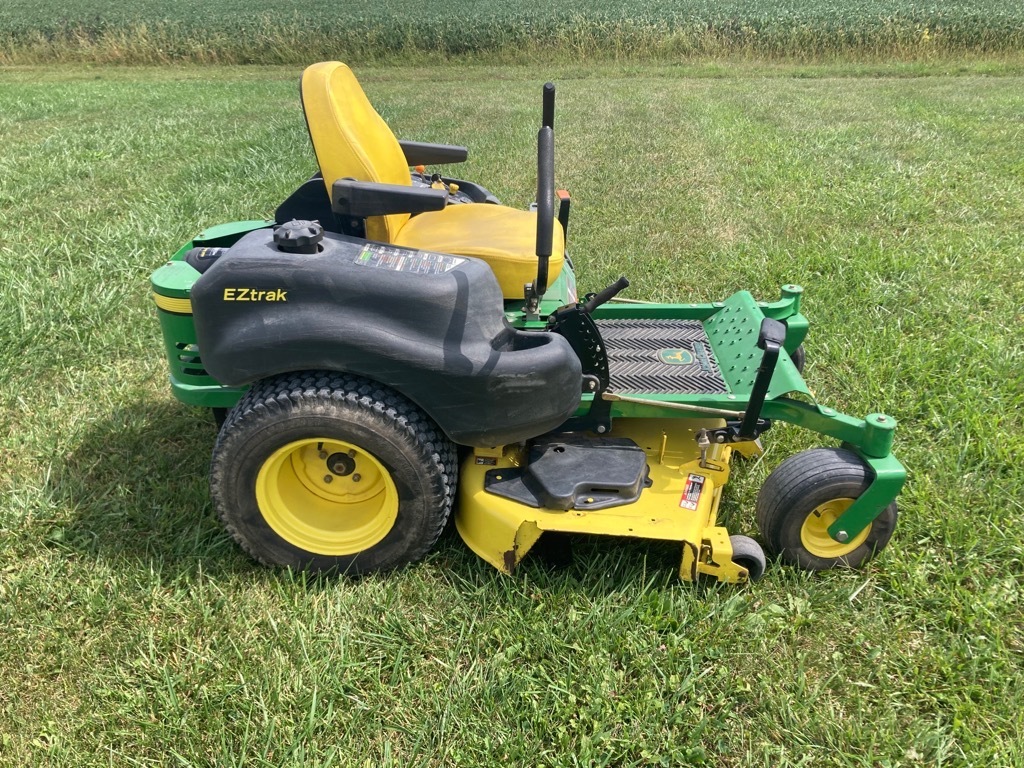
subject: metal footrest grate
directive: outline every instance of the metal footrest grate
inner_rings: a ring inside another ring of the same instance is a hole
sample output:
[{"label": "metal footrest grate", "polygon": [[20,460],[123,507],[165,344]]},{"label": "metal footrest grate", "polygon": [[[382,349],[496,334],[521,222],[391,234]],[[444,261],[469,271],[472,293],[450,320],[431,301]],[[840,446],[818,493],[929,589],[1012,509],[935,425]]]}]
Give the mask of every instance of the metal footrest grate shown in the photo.
[{"label": "metal footrest grate", "polygon": [[628,320],[598,320],[597,324],[605,343],[609,360],[611,390],[622,393],[703,394],[726,393],[727,389],[701,321],[693,320],[632,319]]}]

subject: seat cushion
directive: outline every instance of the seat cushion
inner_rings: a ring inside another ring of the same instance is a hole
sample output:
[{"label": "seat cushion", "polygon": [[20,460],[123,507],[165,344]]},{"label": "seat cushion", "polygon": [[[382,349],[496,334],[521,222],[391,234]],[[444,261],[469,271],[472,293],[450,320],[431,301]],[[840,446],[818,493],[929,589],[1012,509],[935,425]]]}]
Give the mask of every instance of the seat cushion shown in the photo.
[{"label": "seat cushion", "polygon": [[[523,298],[524,283],[536,281],[537,271],[536,241],[537,213],[491,204],[462,204],[449,206],[439,211],[412,216],[399,231],[394,244],[419,249],[479,258],[488,264],[496,276],[505,299]],[[555,219],[548,273],[548,285],[554,282],[562,270],[564,258],[564,234],[560,223]]]}]

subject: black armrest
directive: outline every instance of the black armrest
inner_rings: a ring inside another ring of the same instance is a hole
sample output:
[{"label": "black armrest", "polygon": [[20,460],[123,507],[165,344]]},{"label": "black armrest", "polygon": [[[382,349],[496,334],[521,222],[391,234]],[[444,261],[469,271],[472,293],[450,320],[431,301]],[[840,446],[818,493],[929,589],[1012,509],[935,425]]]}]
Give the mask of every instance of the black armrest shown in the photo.
[{"label": "black armrest", "polygon": [[410,166],[436,164],[457,163],[466,161],[468,154],[468,148],[459,146],[408,141],[399,140],[399,143],[404,153],[407,162]]},{"label": "black armrest", "polygon": [[332,185],[332,211],[337,214],[358,219],[367,217],[403,213],[412,214],[440,210],[446,206],[448,195],[447,190],[357,181],[349,179],[339,179]]}]

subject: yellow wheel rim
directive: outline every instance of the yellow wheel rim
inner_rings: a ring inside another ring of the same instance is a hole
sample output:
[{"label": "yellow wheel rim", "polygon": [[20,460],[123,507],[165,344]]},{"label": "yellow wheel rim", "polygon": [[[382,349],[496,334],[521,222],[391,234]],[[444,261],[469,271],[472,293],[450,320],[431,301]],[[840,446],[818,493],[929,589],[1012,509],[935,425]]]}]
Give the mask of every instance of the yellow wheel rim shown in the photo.
[{"label": "yellow wheel rim", "polygon": [[358,447],[343,441],[319,437],[292,442],[278,449],[263,464],[256,478],[256,497],[259,508],[267,524],[287,542],[308,552],[331,556],[356,554],[380,542],[394,526],[398,510],[398,492],[390,474],[376,457]]},{"label": "yellow wheel rim", "polygon": [[817,506],[807,517],[800,530],[801,542],[806,551],[819,558],[834,559],[848,555],[858,548],[867,538],[871,529],[870,524],[855,537],[844,543],[834,540],[828,533],[828,529],[835,521],[854,502],[853,498],[838,498]]}]

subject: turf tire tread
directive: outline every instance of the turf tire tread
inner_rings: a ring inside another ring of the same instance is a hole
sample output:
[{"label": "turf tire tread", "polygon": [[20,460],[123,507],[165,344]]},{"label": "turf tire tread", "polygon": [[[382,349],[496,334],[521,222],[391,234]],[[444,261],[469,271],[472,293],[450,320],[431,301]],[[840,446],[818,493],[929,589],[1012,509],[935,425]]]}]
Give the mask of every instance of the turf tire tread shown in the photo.
[{"label": "turf tire tread", "polygon": [[246,432],[247,427],[297,412],[312,413],[326,410],[330,403],[343,404],[363,412],[385,429],[391,426],[412,440],[420,457],[433,468],[429,474],[441,511],[434,526],[414,550],[409,551],[400,565],[422,559],[434,545],[449,523],[456,489],[458,465],[456,448],[434,421],[404,396],[380,384],[354,375],[330,372],[309,371],[284,374],[258,382],[250,388],[229,412],[219,433],[211,467],[211,483],[219,518],[232,538],[253,558],[264,565],[273,566],[280,564],[269,560],[249,543],[236,527],[222,504],[217,503],[216,492],[228,468],[216,460],[225,443]]},{"label": "turf tire tread", "polygon": [[756,518],[767,552],[773,556],[781,556],[786,562],[811,570],[821,570],[833,567],[858,567],[870,559],[888,544],[895,526],[897,511],[895,501],[879,515],[865,544],[868,551],[855,550],[848,557],[836,562],[793,551],[783,540],[795,508],[802,507],[807,499],[806,514],[819,505],[833,498],[844,496],[857,499],[871,484],[870,472],[857,454],[847,448],[814,448],[789,457],[771,473],[760,490],[756,504]]}]

